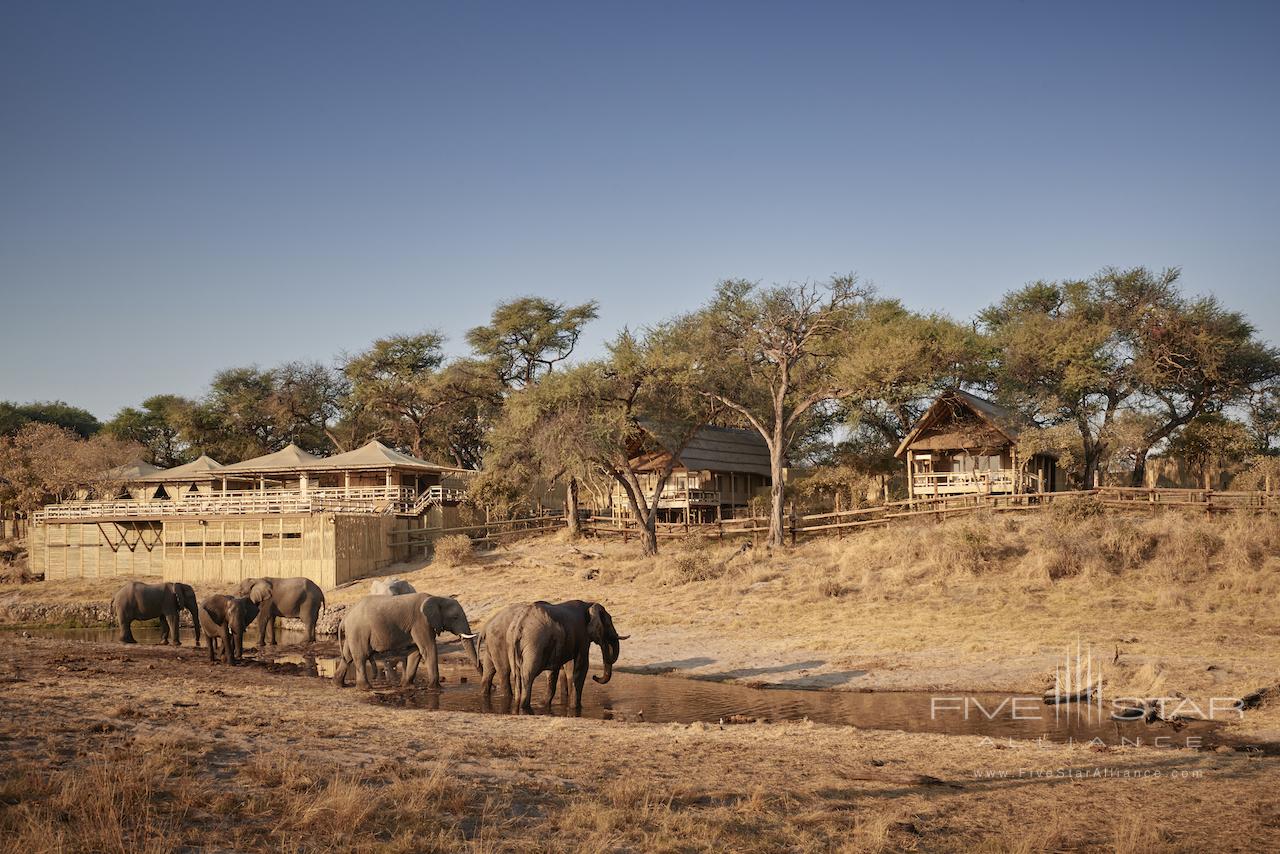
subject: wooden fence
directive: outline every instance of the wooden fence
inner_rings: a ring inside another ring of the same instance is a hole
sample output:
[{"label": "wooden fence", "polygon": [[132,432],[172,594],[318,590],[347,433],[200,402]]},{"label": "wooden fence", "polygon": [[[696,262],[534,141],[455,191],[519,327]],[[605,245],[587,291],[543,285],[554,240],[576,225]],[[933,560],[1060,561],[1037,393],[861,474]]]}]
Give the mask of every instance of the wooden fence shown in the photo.
[{"label": "wooden fence", "polygon": [[[890,502],[858,509],[800,515],[792,507],[784,519],[785,537],[794,544],[800,536],[840,536],[859,529],[911,520],[937,519],[981,512],[1015,512],[1039,510],[1069,500],[1092,497],[1105,507],[1125,510],[1196,509],[1207,511],[1280,511],[1280,493],[1114,487],[1049,493],[943,496]],[[492,521],[457,527],[401,530],[389,534],[391,546],[424,546],[447,534],[465,534],[477,542],[498,542],[510,538],[557,531],[565,525],[565,516],[558,514]],[[757,542],[769,532],[768,516],[755,516],[704,523],[657,523],[655,532],[659,538],[701,537],[715,539],[750,537]],[[636,520],[594,515],[581,522],[585,534],[620,537],[624,542],[640,537],[640,528]]]},{"label": "wooden fence", "polygon": [[[1280,511],[1280,493],[1250,492],[1222,492],[1203,490],[1106,487],[1091,490],[1001,495],[966,495],[897,501],[863,508],[799,516],[792,507],[784,519],[785,535],[792,543],[802,536],[826,534],[841,537],[846,531],[914,519],[936,519],[979,512],[1004,512],[1042,509],[1069,500],[1091,496],[1107,508],[1142,510],[1166,508],[1196,508],[1208,511]],[[757,540],[770,529],[767,515],[708,523],[658,523],[656,533],[659,538],[680,538],[696,536],[718,539],[737,536],[749,536]],[[619,536],[625,541],[640,536],[640,527],[634,520],[593,516],[584,527],[590,533],[601,536]]]}]

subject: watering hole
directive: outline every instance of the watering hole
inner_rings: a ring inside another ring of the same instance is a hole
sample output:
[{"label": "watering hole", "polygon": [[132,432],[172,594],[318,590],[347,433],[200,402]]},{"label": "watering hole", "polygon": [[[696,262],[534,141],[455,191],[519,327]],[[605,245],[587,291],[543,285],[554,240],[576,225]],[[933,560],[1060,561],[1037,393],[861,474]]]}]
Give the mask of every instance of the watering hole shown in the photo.
[{"label": "watering hole", "polygon": [[[1037,696],[988,693],[932,692],[852,692],[753,687],[723,682],[615,671],[611,682],[603,686],[587,679],[580,717],[628,722],[734,724],[807,720],[823,724],[926,733],[983,736],[998,740],[1014,739],[1170,748],[1211,749],[1222,745],[1280,753],[1280,744],[1249,744],[1225,735],[1216,721],[1113,720],[1110,707],[1085,704],[1045,705]],[[421,687],[425,670],[419,669],[419,684],[403,690],[380,674],[371,692],[351,686],[342,692],[353,701],[418,711],[453,711],[492,714],[513,714],[513,703],[497,685],[488,699],[481,695],[479,674],[448,644],[441,657],[442,690],[432,691]],[[261,654],[255,649],[256,631],[245,635],[246,663],[284,674],[315,677],[329,674],[333,643],[324,641],[314,648],[294,646],[303,640],[302,632],[281,632],[279,648]],[[59,629],[29,630],[36,637],[105,643],[116,642],[116,628]],[[535,715],[576,716],[561,685],[554,703],[546,705],[547,675],[538,678],[533,705]],[[141,644],[158,643],[159,631],[154,625],[134,624],[134,636]],[[189,629],[182,631],[187,646],[194,640]]]}]

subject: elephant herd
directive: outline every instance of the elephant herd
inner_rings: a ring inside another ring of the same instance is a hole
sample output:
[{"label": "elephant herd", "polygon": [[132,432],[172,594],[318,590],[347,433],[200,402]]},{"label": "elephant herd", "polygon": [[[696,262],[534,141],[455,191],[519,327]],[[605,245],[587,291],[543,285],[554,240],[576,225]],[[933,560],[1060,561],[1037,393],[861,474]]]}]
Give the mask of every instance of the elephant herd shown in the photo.
[{"label": "elephant herd", "polygon": [[[566,665],[572,668],[566,691],[576,710],[581,708],[592,643],[600,647],[604,664],[604,676],[592,676],[600,685],[609,682],[625,636],[618,635],[609,612],[599,603],[574,600],[554,604],[542,601],[509,605],[488,619],[479,633],[472,633],[467,616],[455,598],[419,593],[404,580],[376,580],[367,595],[352,606],[338,625],[339,656],[332,675],[336,686],[345,687],[348,672],[353,670],[357,686],[369,688],[375,663],[403,662],[402,687],[413,683],[419,666],[426,664],[428,687],[438,689],[440,682],[436,637],[446,631],[458,636],[473,666],[482,674],[482,693],[488,698],[497,678],[512,696],[516,710],[531,712],[534,680],[543,672],[549,673],[547,703],[552,702]],[[275,617],[296,617],[304,622],[307,643],[314,642],[316,623],[325,601],[323,591],[307,578],[246,578],[233,594],[214,594],[198,604],[193,587],[182,583],[147,584],[132,581],[120,589],[113,600],[113,612],[120,625],[120,641],[134,643],[130,624],[135,620],[161,619],[161,642],[179,644],[178,614],[185,609],[192,618],[197,646],[204,631],[212,662],[220,645],[223,662],[231,663],[242,658],[244,632],[256,618],[259,628],[259,646],[276,642]]]},{"label": "elephant herd", "polygon": [[243,634],[256,618],[259,626],[259,646],[264,646],[269,630],[272,644],[276,643],[275,618],[280,616],[300,618],[304,623],[307,642],[314,642],[316,622],[325,603],[323,591],[308,578],[245,578],[233,595],[215,594],[198,603],[194,589],[189,585],[179,582],[148,584],[136,581],[127,583],[116,593],[112,603],[112,612],[120,627],[120,642],[135,643],[130,624],[137,620],[160,619],[161,642],[181,645],[177,616],[184,610],[190,614],[197,646],[204,631],[211,661],[215,660],[219,645],[224,662],[238,661],[243,652]]}]

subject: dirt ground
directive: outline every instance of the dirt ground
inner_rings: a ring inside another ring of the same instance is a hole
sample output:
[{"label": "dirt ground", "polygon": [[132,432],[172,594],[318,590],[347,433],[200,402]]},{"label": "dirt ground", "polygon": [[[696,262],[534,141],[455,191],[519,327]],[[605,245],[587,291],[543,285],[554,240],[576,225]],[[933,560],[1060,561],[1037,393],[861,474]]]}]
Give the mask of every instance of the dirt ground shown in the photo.
[{"label": "dirt ground", "polygon": [[[28,639],[7,631],[0,638],[0,849],[7,851],[335,850],[438,851],[898,851],[1142,851],[1265,850],[1280,847],[1280,759],[1247,753],[1073,746],[871,731],[797,723],[729,726],[625,723],[541,716],[521,717],[426,711],[375,703],[355,688],[342,691],[287,664],[210,665],[201,649]],[[456,660],[447,662],[445,691],[462,673]]]},{"label": "dirt ground", "polygon": [[[1251,753],[1073,746],[853,729],[812,724],[688,725],[431,712],[338,689],[286,665],[210,666],[198,650],[30,639],[0,631],[0,811],[3,850],[421,850],[536,851],[843,850],[1136,851],[1265,850],[1280,845],[1280,758]],[[658,558],[641,558],[634,543],[546,538],[510,544],[452,567],[424,560],[385,569],[425,591],[458,597],[476,627],[508,602],[581,598],[604,602],[624,635],[620,669],[767,685],[845,690],[1043,691],[1068,653],[1089,649],[1108,696],[1182,697],[1195,708],[1280,684],[1280,522],[1266,518],[1041,516],[959,519],[802,544],[775,554],[730,543],[666,541]],[[0,623],[97,620],[120,579],[0,586]],[[1274,689],[1231,730],[1254,741],[1280,741],[1280,705]],[[368,580],[327,592],[333,616],[367,592]]]}]

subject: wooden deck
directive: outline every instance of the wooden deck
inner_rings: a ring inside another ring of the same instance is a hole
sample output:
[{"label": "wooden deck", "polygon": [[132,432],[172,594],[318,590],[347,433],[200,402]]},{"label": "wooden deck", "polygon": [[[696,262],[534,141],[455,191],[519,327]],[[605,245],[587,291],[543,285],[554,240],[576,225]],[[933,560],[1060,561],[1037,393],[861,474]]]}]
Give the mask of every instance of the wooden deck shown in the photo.
[{"label": "wooden deck", "polygon": [[417,516],[437,505],[462,501],[466,492],[458,486],[430,486],[420,494],[412,488],[395,486],[258,490],[196,493],[169,500],[74,501],[46,506],[31,515],[34,522],[50,522],[102,520],[154,520],[177,517],[207,517],[324,513],[336,513]]}]

